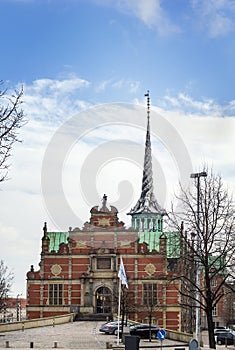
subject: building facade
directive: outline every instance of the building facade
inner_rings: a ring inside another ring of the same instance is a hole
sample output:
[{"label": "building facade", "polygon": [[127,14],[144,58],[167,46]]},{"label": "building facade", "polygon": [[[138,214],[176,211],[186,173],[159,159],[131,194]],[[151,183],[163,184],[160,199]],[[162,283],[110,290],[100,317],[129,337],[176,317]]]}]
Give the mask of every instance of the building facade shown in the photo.
[{"label": "building facade", "polygon": [[43,229],[43,236],[41,242],[41,258],[38,271],[32,266],[27,275],[27,318],[34,318],[65,314],[74,311],[80,319],[88,318],[94,319],[100,316],[107,318],[113,318],[117,314],[118,300],[118,271],[121,255],[123,260],[128,280],[128,288],[122,288],[122,309],[127,317],[137,321],[148,322],[149,318],[161,327],[176,330],[181,330],[182,319],[179,294],[180,282],[177,278],[177,265],[180,259],[180,233],[163,232],[163,220],[166,213],[160,206],[154,196],[152,172],[152,162],[150,132],[150,99],[147,93],[147,126],[142,186],[140,198],[128,214],[132,216],[132,223],[130,228],[126,228],[124,223],[119,220],[117,208],[107,205],[107,195],[103,196],[102,205],[93,207],[90,212],[90,220],[81,228],[71,229],[67,232],[50,232],[45,222]]},{"label": "building facade", "polygon": [[5,304],[0,313],[0,323],[4,323],[21,321],[26,319],[26,299],[19,296],[16,298],[6,298],[5,303],[3,304]]},{"label": "building facade", "polygon": [[[174,329],[180,329],[180,317],[179,296],[174,284],[169,283],[174,271],[169,269],[170,263],[167,257],[167,249],[166,238],[163,234],[159,239],[159,251],[149,252],[147,243],[139,243],[138,231],[119,229],[112,227],[103,229],[103,227],[97,225],[90,230],[86,229],[80,230],[71,230],[68,234],[63,233],[48,232],[45,224],[42,242],[42,249],[40,265],[40,269],[36,272],[32,266],[27,275],[27,318],[33,318],[64,314],[75,310],[81,317],[88,314],[92,316],[99,314],[111,318],[117,313],[118,287],[118,267],[122,256],[128,280],[128,289],[126,293],[126,312],[129,318],[141,321],[147,321],[149,311],[148,306],[153,308],[153,320],[163,327]],[[94,216],[100,216],[102,224],[111,221],[116,214],[112,210],[102,211],[95,209],[95,213],[91,212],[91,221]],[[150,296],[152,302],[148,305]]]}]

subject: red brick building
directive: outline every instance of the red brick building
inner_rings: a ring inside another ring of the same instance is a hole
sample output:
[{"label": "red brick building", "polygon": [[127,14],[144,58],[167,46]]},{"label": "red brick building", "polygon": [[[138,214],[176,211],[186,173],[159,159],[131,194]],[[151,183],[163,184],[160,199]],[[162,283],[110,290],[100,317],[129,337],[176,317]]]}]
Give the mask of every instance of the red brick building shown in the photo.
[{"label": "red brick building", "polygon": [[127,229],[123,222],[119,222],[118,211],[115,207],[107,205],[107,196],[104,195],[101,207],[96,206],[91,209],[91,215],[89,221],[81,228],[72,229],[68,232],[49,232],[45,223],[43,231],[40,266],[39,270],[34,270],[33,265],[27,275],[27,318],[33,318],[64,314],[75,310],[80,318],[114,317],[117,313],[118,299],[118,270],[120,262],[120,256],[122,256],[128,280],[128,289],[123,289],[122,296],[122,307],[129,318],[140,321],[148,321],[150,316],[159,326],[170,329],[181,330],[181,318],[180,297],[177,289],[181,283],[174,278],[174,285],[171,278],[176,277],[176,268],[180,255],[179,233],[163,232],[163,219],[165,212],[160,206],[154,196],[152,174],[152,167],[149,114],[149,97],[148,95],[147,127],[142,188],[140,198],[129,214],[132,218],[132,226]]},{"label": "red brick building", "polygon": [[1,311],[0,316],[0,322],[13,322],[25,320],[26,316],[26,299],[25,299],[18,295],[18,297],[16,298],[6,298],[5,301],[4,306]]},{"label": "red brick building", "polygon": [[[153,320],[163,327],[174,329],[180,329],[180,317],[179,296],[174,284],[169,283],[175,270],[171,267],[171,259],[167,258],[167,237],[163,234],[155,236],[159,241],[159,251],[153,250],[149,252],[147,243],[140,243],[139,235],[137,230],[126,230],[117,218],[117,213],[113,206],[110,211],[106,206],[100,210],[96,207],[91,210],[90,224],[86,223],[83,230],[74,229],[67,233],[57,232],[48,232],[45,223],[42,246],[40,269],[35,272],[33,266],[27,274],[27,318],[34,318],[63,314],[73,311],[78,311],[80,316],[88,314],[92,315],[101,314],[105,316],[111,316],[117,313],[118,271],[120,260],[120,255],[122,256],[128,280],[127,303],[127,309],[128,317],[141,321],[147,320],[149,311],[147,306],[150,295],[152,299],[149,307],[153,306]],[[108,222],[116,221],[116,225],[108,226]]]}]

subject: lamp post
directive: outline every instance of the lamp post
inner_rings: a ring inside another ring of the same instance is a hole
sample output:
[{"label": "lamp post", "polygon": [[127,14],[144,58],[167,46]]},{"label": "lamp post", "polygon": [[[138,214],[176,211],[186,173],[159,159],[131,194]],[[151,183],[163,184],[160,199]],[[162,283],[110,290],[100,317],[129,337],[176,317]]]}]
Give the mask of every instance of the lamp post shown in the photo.
[{"label": "lamp post", "polygon": [[17,321],[21,321],[21,301],[19,297],[23,294],[21,293],[22,294],[17,294]]},{"label": "lamp post", "polygon": [[6,320],[6,314],[7,306],[6,301],[4,301],[3,308],[3,321],[5,324]]},{"label": "lamp post", "polygon": [[[199,263],[200,262],[196,261],[196,296],[195,294],[196,300],[196,328],[195,326],[196,339],[198,343],[198,347],[200,348],[200,290],[200,268]],[[201,173],[192,173],[189,177],[197,179],[197,236],[196,240],[197,244],[197,251],[198,251],[200,244],[199,230],[200,222],[200,211],[199,213],[200,207],[200,178],[202,177],[206,177],[208,173],[204,172],[199,172]]]}]

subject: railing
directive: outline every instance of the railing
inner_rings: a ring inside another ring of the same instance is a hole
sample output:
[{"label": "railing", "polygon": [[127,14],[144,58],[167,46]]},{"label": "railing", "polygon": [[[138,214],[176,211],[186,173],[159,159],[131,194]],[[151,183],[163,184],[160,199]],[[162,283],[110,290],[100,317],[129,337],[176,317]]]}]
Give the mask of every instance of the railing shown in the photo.
[{"label": "railing", "polygon": [[166,337],[171,340],[180,341],[185,343],[189,343],[190,341],[193,337],[193,335],[188,333],[180,332],[172,330],[168,330],[167,328],[166,332],[167,336]]},{"label": "railing", "polygon": [[55,316],[44,318],[33,319],[27,320],[20,322],[0,323],[0,332],[6,332],[20,330],[24,331],[26,329],[39,327],[50,326],[55,326],[55,325],[67,323],[73,321],[75,315],[74,313],[70,313],[70,314]]}]

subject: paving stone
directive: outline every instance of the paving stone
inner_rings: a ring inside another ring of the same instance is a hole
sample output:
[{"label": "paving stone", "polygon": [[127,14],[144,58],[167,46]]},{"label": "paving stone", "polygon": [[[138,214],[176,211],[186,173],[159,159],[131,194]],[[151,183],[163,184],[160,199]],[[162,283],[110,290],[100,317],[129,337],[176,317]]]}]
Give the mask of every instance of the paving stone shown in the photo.
[{"label": "paving stone", "polygon": [[[0,334],[0,348],[6,348],[6,342],[8,342],[10,348],[17,349],[30,349],[30,344],[35,349],[55,349],[55,345],[59,349],[73,349],[86,350],[107,349],[107,343],[117,344],[117,338],[113,335],[106,335],[99,332],[99,327],[104,322],[93,322],[83,321],[81,322],[75,322],[62,325],[35,328],[31,329],[27,329],[24,331],[14,331]],[[154,348],[160,345],[160,341],[155,340],[150,343],[145,340],[141,340],[140,344],[141,346],[141,350],[143,350],[142,346],[146,345],[146,349],[150,344]],[[170,345],[178,343],[165,339],[162,345],[169,345],[169,350],[174,348],[170,347]],[[217,346],[217,349],[223,350],[226,348],[222,346]],[[205,350],[209,349],[208,345],[205,343]],[[183,345],[181,346],[188,350],[188,348]],[[234,347],[228,347],[228,349],[234,349]],[[203,337],[206,341],[205,333]]]}]

